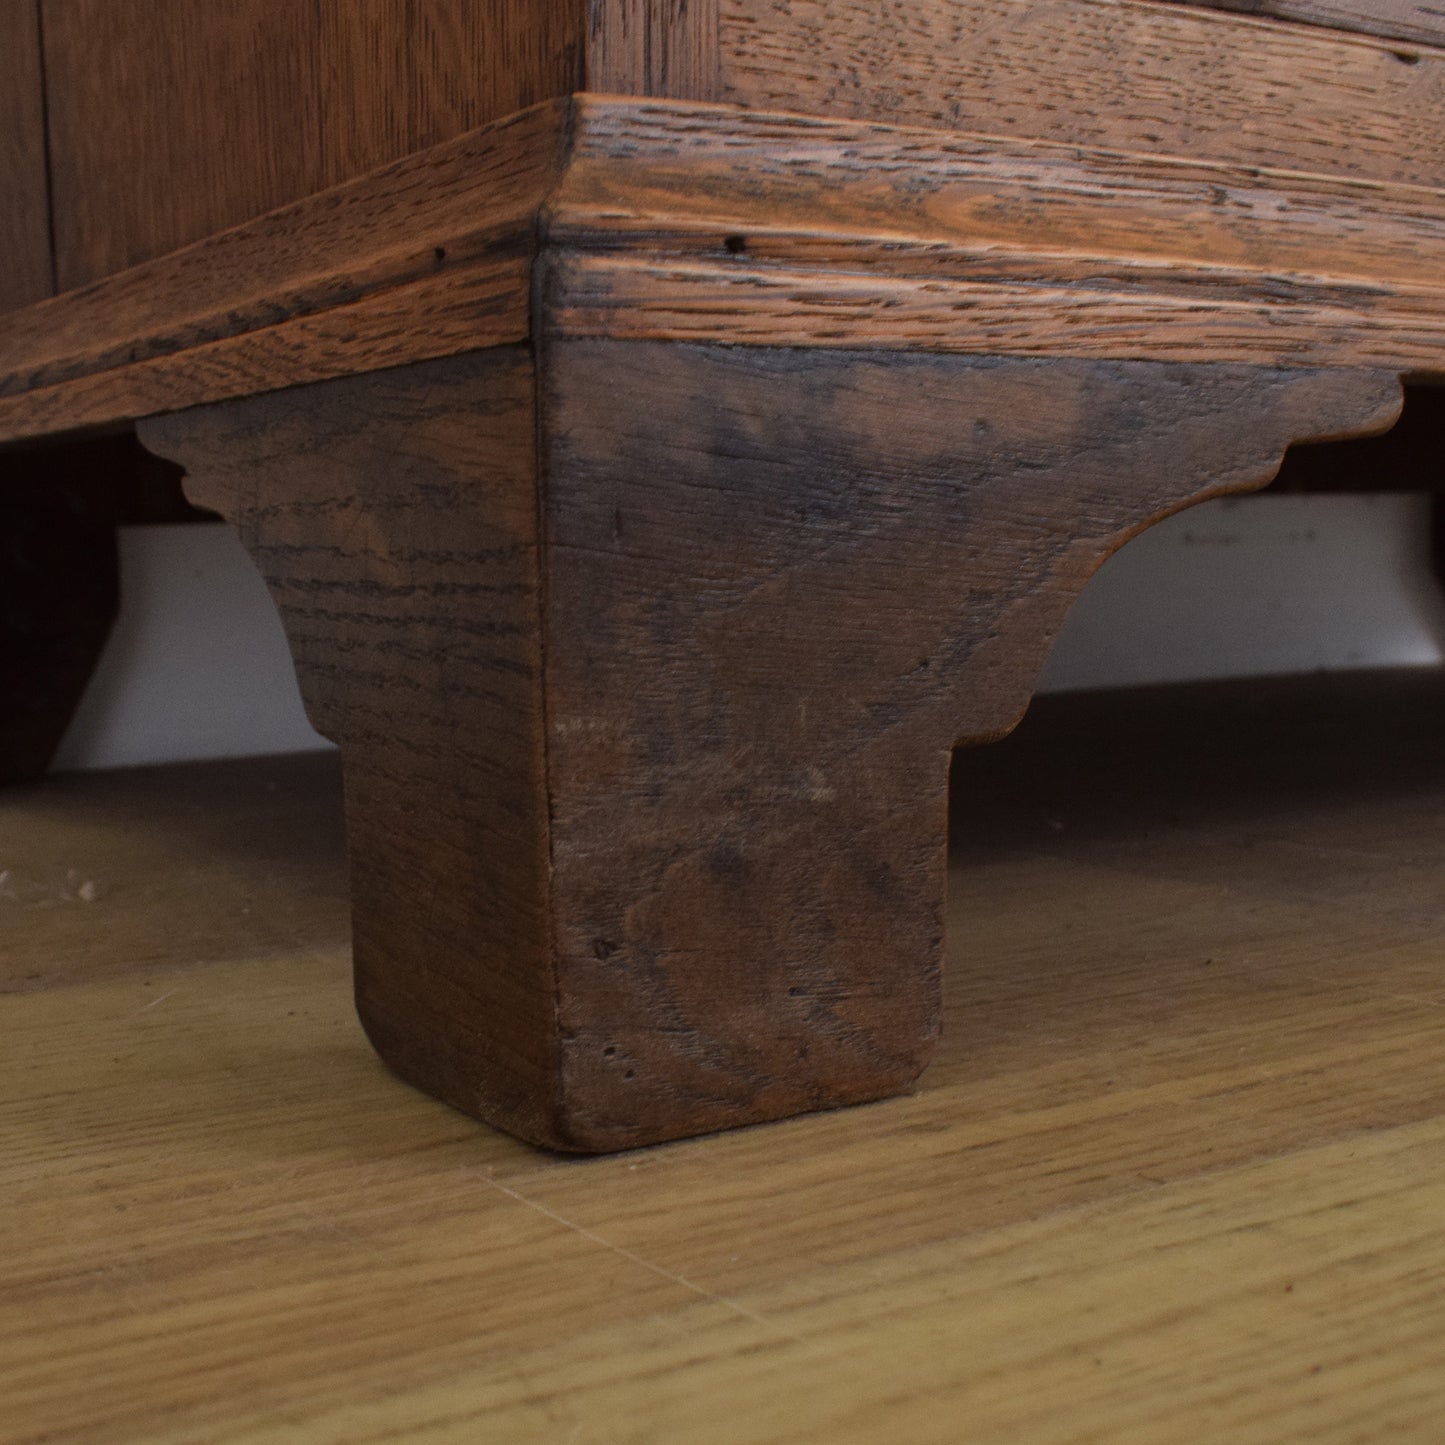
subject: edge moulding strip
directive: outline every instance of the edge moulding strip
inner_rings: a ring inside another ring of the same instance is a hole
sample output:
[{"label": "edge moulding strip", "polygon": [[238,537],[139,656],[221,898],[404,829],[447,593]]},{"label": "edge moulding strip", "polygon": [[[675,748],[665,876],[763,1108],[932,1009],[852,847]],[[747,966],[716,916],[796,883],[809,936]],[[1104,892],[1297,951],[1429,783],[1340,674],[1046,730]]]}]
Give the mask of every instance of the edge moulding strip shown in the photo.
[{"label": "edge moulding strip", "polygon": [[106,281],[0,319],[0,441],[99,424],[526,339],[533,334],[788,345],[1437,370],[1445,335],[1445,288],[1433,259],[1445,254],[1445,194],[1437,189],[999,138],[743,111],[733,107],[583,95],[520,115]]}]

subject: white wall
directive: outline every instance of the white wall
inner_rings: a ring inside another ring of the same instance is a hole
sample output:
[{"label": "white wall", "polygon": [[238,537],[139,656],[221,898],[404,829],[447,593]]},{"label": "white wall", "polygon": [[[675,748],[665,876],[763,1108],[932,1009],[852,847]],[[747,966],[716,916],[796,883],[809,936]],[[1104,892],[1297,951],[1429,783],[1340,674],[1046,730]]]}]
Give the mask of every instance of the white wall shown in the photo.
[{"label": "white wall", "polygon": [[327,746],[306,721],[279,618],[259,575],[229,526],[201,524],[123,528],[120,547],[122,611],[100,664],[53,764],[57,770],[99,768],[225,756],[295,751]]},{"label": "white wall", "polygon": [[1093,578],[1069,615],[1044,673],[1042,689],[1059,691],[1221,677],[1282,674],[1319,670],[1438,663],[1445,634],[1445,601],[1430,569],[1430,498],[1420,494],[1375,493],[1327,495],[1265,494],[1203,504],[1159,523],[1116,553]]},{"label": "white wall", "polygon": [[[1428,498],[1412,495],[1263,496],[1208,503],[1151,528],[1104,566],[1075,607],[1045,672],[1044,687],[1054,690],[1375,665],[1428,664],[1441,661],[1445,608],[1428,569]],[[56,766],[72,770],[325,747],[304,718],[279,620],[259,578],[228,527],[198,526],[127,528],[122,536],[123,615],[60,754]]]}]

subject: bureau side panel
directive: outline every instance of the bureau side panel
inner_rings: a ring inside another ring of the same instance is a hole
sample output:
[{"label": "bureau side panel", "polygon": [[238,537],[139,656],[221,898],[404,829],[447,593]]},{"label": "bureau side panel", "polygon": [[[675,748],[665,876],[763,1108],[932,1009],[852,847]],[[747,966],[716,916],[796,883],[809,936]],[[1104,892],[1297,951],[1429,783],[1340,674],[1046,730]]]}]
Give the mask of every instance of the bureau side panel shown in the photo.
[{"label": "bureau side panel", "polygon": [[1436,186],[1445,184],[1445,51],[1403,51],[1391,42],[1197,8],[1132,0],[914,0],[906,5],[867,0],[720,0],[720,99],[748,105],[903,125],[932,126],[1127,150]]},{"label": "bureau side panel", "polygon": [[320,7],[322,69],[319,77],[327,184],[342,181],[530,106],[582,87],[585,41],[584,0],[324,0]]},{"label": "bureau side panel", "polygon": [[581,73],[585,23],[583,0],[331,0],[302,6],[287,0],[235,0],[220,6],[196,0],[43,0],[54,178],[57,263],[60,289],[78,286],[169,251],[542,99],[576,88]]},{"label": "bureau side panel", "polygon": [[586,87],[597,92],[704,101],[719,99],[719,0],[591,0]]},{"label": "bureau side panel", "polygon": [[49,249],[42,89],[37,11],[31,0],[19,0],[0,9],[0,253],[6,260],[0,271],[0,311],[14,309],[51,294],[52,280]]},{"label": "bureau side panel", "polygon": [[312,8],[280,0],[235,0],[225,5],[202,5],[193,0],[44,0],[58,287],[67,290],[170,250],[320,187],[322,172],[316,87],[317,37]]}]

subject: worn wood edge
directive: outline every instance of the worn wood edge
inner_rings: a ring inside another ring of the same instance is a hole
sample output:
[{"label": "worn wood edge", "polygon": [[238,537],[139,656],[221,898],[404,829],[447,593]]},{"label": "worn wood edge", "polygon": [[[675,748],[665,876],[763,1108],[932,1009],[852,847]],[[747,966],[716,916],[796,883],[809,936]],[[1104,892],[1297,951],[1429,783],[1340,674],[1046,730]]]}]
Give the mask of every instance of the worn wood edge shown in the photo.
[{"label": "worn wood edge", "polygon": [[1370,305],[1281,304],[1262,294],[1252,299],[1194,299],[1118,289],[968,282],[886,276],[835,276],[793,269],[653,262],[564,254],[549,262],[545,324],[556,335],[766,346],[866,348],[985,354],[1380,369],[1445,373],[1445,294],[1422,314]]},{"label": "worn wood edge", "polygon": [[578,96],[575,144],[549,198],[544,218],[548,242],[588,249],[662,251],[709,242],[715,255],[730,238],[775,258],[844,265],[892,258],[898,267],[946,269],[955,258],[998,257],[1000,266],[1016,266],[1034,256],[1051,268],[1117,259],[1131,270],[1166,263],[1215,274],[1258,273],[1434,284],[1439,271],[1430,247],[1445,238],[1445,189],[1005,137],[825,119],[810,115]]},{"label": "worn wood edge", "polygon": [[[763,344],[1020,350],[1043,354],[1435,368],[1445,303],[1432,259],[1445,252],[1445,192],[1433,188],[786,114],[591,95],[543,106],[95,286],[41,303],[0,322],[0,358],[27,363],[0,380],[0,442],[119,421],[205,402],[524,340],[542,327],[550,333]],[[339,267],[347,216],[379,214],[360,259]],[[122,345],[125,317],[149,319],[142,339]],[[500,167],[507,182],[498,199],[481,181]],[[217,265],[236,272],[231,289],[210,277]],[[287,244],[290,230],[325,244]]]},{"label": "worn wood edge", "polygon": [[[1267,484],[1291,444],[1386,431],[1398,417],[1404,397],[1399,377],[1392,371],[1301,370],[1293,373],[1287,368],[1251,366],[1246,369],[1251,378],[1287,378],[1280,403],[1262,403],[1214,453],[1180,457],[1177,471],[1168,468],[1156,502],[1140,506],[1119,530],[1107,536],[1077,536],[1070,545],[1071,558],[1027,604],[1010,609],[1007,624],[988,640],[1012,660],[1013,683],[938,749],[940,774],[945,773],[952,744],[981,742],[1005,735],[1022,716],[1057,629],[1091,573],[1130,538],[1171,513],[1210,497],[1254,490]],[[691,1116],[694,1122],[648,1138],[601,1119],[572,1135],[579,1148],[612,1149],[761,1121],[767,1113],[727,1109],[717,1102]],[[926,1065],[934,1038],[927,1034],[919,1037],[909,1063],[886,1077],[879,1076],[855,1095],[834,1095],[788,1111],[808,1112],[906,1092]],[[653,350],[646,342],[609,342],[612,364],[599,367],[620,395],[637,398],[631,407],[646,414],[649,388],[630,384],[625,355]],[[835,362],[831,357],[800,358],[774,347],[779,411],[808,416],[812,409],[801,404],[782,378]],[[721,365],[745,367],[754,363],[736,347],[716,345],[675,347],[664,366],[681,371],[699,353],[722,359]],[[1207,368],[1146,366],[1138,371],[1176,371],[1185,387],[1208,386]],[[577,1023],[563,1030],[564,1069],[571,1072],[578,1060]],[[720,419],[710,445],[726,456],[737,445]],[[1051,366],[1037,370],[1040,402],[1047,411]],[[889,359],[861,350],[853,358],[882,365],[891,373]],[[568,971],[584,972],[590,967],[583,952],[575,952]],[[876,435],[880,453],[889,447],[886,425]],[[984,663],[982,672],[999,685],[991,664]],[[707,396],[710,388],[694,386],[690,394]],[[543,366],[544,373],[555,379],[560,369]],[[576,434],[564,421],[558,434]],[[933,407],[933,416],[948,415],[947,408]],[[635,542],[631,545],[649,555],[651,551]],[[945,824],[939,817],[940,847]],[[710,427],[719,414],[708,412]]]},{"label": "worn wood edge", "polygon": [[344,305],[117,368],[93,373],[15,396],[0,397],[0,446],[44,434],[88,428],[390,367],[525,341],[530,333],[531,264],[528,254],[492,256],[407,286],[390,288]]},{"label": "worn wood edge", "polygon": [[12,395],[181,352],[357,303],[388,290],[426,286],[530,245],[535,216],[559,172],[566,152],[571,103],[544,103],[116,275],[0,319],[0,396]]},{"label": "worn wood edge", "polygon": [[1436,189],[982,136],[967,136],[715,107],[651,107],[586,96],[580,102],[577,146],[548,207],[539,304],[549,334],[762,345],[832,346],[1426,369],[1440,365],[1445,306],[1436,257],[1445,253],[1445,193]]},{"label": "worn wood edge", "polygon": [[1353,34],[1365,35],[1429,46],[1445,46],[1445,12],[1414,0],[1170,0],[1186,7],[1230,12],[1262,19],[1276,19]]}]

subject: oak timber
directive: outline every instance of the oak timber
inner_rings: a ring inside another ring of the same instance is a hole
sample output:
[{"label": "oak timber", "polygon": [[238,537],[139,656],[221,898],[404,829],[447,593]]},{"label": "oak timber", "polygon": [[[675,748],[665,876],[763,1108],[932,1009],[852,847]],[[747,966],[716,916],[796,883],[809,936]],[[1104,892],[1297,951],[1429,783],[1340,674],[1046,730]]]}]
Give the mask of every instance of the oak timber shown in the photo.
[{"label": "oak timber", "polygon": [[558,1091],[555,984],[547,909],[548,836],[537,544],[536,417],[532,360],[523,347],[496,350],[154,420],[141,428],[147,447],[186,465],[189,496],[230,519],[266,577],[283,618],[311,723],[345,750],[357,1005],[380,1052],[405,1074],[430,1069],[433,1088],[461,1107],[532,1139],[553,1139]]},{"label": "oak timber", "polygon": [[295,322],[332,327],[342,345],[383,345],[402,328],[402,316],[393,309],[371,325],[350,320],[349,309],[411,286],[420,288],[417,325],[429,326],[436,311],[424,298],[443,285],[476,311],[473,327],[454,347],[468,350],[525,336],[528,233],[561,165],[566,123],[556,107],[542,106],[388,167],[365,179],[300,202],[84,289],[62,295],[32,312],[0,320],[0,393],[8,395],[92,374],[126,369],[169,354],[275,328],[303,332],[277,346],[283,356],[321,350]]},{"label": "oak timber", "polygon": [[[702,101],[717,98],[717,0],[325,0],[304,7],[278,0],[233,0],[220,7],[187,0],[43,0],[55,179],[55,225],[61,290],[84,285],[542,102],[587,89]],[[15,104],[29,105],[30,71],[38,78],[38,45],[24,50],[35,7],[17,5],[16,76]]]},{"label": "oak timber", "polygon": [[884,24],[876,0],[721,0],[719,98],[766,110],[793,110],[852,119],[1053,140],[1065,143],[1438,186],[1445,182],[1445,52],[1315,29],[1145,0],[923,0],[888,6]]},{"label": "oak timber", "polygon": [[582,88],[586,39],[582,0],[324,0],[318,8],[322,65],[318,82],[326,165],[325,186],[340,183],[538,104]]},{"label": "oak timber", "polygon": [[394,1083],[369,1050],[350,1008],[337,771],[330,756],[54,778],[0,797],[6,951],[0,958],[0,1238],[0,1386],[9,1438],[316,1444],[341,1440],[580,1445],[650,1439],[693,1445],[889,1439],[988,1445],[1062,1445],[1086,1434],[1121,1445],[1345,1445],[1371,1438],[1435,1445],[1445,1392],[1439,1366],[1445,1250],[1445,1095],[1440,1081],[1442,816],[1439,672],[1042,700],[1013,739],[957,758],[945,1027],[937,1063],[915,1097],[600,1161],[545,1158]]},{"label": "oak timber", "polygon": [[44,108],[37,6],[32,3],[13,3],[0,8],[0,258],[0,313],[49,296],[54,289],[49,234],[49,202],[46,171]]},{"label": "oak timber", "polygon": [[1445,330],[1445,288],[1433,259],[1445,245],[1445,191],[986,137],[959,136],[707,106],[582,97],[528,112],[36,309],[0,319],[0,440],[99,423],[525,339],[533,330],[533,270],[542,261],[536,301],[546,334],[769,344],[894,347],[1177,360],[1349,365],[1429,371],[1439,367]]},{"label": "oak timber", "polygon": [[177,248],[581,85],[584,36],[583,0],[326,0],[307,6],[284,0],[231,0],[220,6],[193,0],[44,0],[59,289],[80,286]]},{"label": "oak timber", "polygon": [[706,101],[717,100],[719,0],[589,0],[590,22],[586,89],[594,91],[639,96],[662,96],[676,99]]},{"label": "oak timber", "polygon": [[238,0],[218,7],[177,0],[43,0],[58,287],[63,292],[190,242],[323,186],[322,140],[311,78],[319,63],[312,8],[270,0]]},{"label": "oak timber", "polygon": [[[927,0],[881,14],[873,0],[331,0],[309,7],[255,0],[215,7],[178,0],[42,0],[58,288],[83,285],[527,107],[583,89],[808,111],[824,115],[1049,137],[1060,140],[1439,183],[1440,18],[1415,0],[1232,0],[1237,4],[1385,32],[1381,40],[1137,0]],[[27,154],[38,136],[35,10],[17,5],[12,104]]]},{"label": "oak timber", "polygon": [[1196,4],[1209,8],[1270,17],[1429,45],[1445,45],[1445,8],[1431,0],[1179,0],[1179,4]]}]

